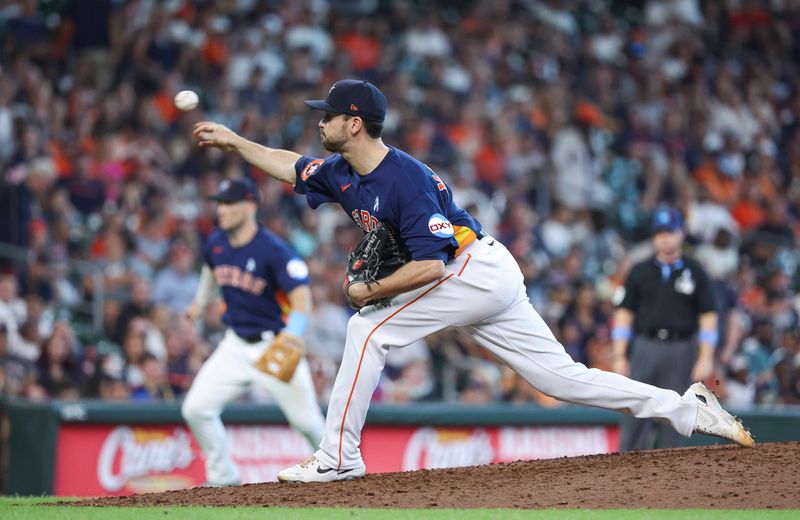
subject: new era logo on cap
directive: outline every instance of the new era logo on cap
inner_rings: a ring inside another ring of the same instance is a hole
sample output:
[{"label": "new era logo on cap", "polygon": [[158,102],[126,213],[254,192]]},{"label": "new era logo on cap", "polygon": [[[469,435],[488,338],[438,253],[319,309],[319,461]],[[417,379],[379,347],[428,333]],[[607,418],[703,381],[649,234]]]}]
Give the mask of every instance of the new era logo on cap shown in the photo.
[{"label": "new era logo on cap", "polygon": [[235,179],[225,179],[220,184],[218,193],[209,199],[221,202],[226,202],[230,203],[244,201],[252,201],[258,203],[260,200],[258,189],[254,183],[249,179],[245,178],[239,178]]},{"label": "new era logo on cap", "polygon": [[387,109],[387,101],[384,95],[379,89],[369,82],[364,80],[345,79],[337,82],[331,87],[325,100],[306,100],[305,104],[313,109],[334,113],[344,113],[361,117],[365,119],[382,122],[385,118]]}]

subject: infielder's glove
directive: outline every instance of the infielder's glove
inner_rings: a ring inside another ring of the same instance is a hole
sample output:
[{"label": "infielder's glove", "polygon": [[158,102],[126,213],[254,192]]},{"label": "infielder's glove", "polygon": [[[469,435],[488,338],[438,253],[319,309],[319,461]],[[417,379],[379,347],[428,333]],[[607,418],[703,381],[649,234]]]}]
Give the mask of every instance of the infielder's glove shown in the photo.
[{"label": "infielder's glove", "polygon": [[293,376],[304,351],[304,343],[302,339],[290,333],[280,332],[273,342],[261,356],[255,361],[255,367],[268,375],[275,377],[285,382],[289,382]]},{"label": "infielder's glove", "polygon": [[[410,254],[400,238],[399,231],[385,221],[381,221],[373,230],[367,233],[355,249],[349,254],[346,275],[343,288],[349,304],[354,309],[361,309],[349,298],[348,289],[353,283],[364,283],[368,286],[377,281],[388,276],[410,260]],[[382,299],[370,301],[370,305],[384,306],[389,304],[390,298],[382,298]]]}]

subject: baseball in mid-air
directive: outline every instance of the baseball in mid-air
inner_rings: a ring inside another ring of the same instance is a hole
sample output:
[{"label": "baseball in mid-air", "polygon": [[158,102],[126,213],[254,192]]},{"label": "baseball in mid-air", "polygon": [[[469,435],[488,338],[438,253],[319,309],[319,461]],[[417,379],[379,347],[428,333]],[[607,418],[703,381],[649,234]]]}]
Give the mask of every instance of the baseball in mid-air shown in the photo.
[{"label": "baseball in mid-air", "polygon": [[174,100],[175,105],[179,110],[184,111],[188,111],[193,109],[197,107],[199,102],[199,97],[197,93],[191,90],[182,90],[175,95]]}]

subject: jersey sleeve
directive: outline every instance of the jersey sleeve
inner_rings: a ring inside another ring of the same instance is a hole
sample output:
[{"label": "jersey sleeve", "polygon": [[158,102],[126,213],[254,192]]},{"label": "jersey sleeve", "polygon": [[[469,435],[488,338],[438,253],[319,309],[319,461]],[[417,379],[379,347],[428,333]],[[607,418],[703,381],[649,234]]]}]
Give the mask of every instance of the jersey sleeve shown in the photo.
[{"label": "jersey sleeve", "polygon": [[413,260],[424,260],[439,259],[446,263],[458,248],[454,227],[445,216],[446,211],[442,206],[439,197],[433,192],[429,191],[421,193],[410,190],[401,196],[399,217],[400,227],[400,234],[411,254]]},{"label": "jersey sleeve", "polygon": [[205,244],[204,244],[201,251],[201,255],[204,263],[204,265],[208,265],[209,267],[213,267],[210,260],[210,255],[209,244],[207,243]]},{"label": "jersey sleeve", "polygon": [[287,246],[276,247],[273,259],[272,266],[277,287],[282,291],[287,294],[296,288],[303,285],[308,285],[309,281],[309,269],[306,263]]},{"label": "jersey sleeve", "polygon": [[305,195],[309,206],[313,209],[326,202],[336,202],[329,185],[325,171],[329,169],[330,163],[322,159],[303,156],[295,163],[296,180],[294,191],[299,194]]},{"label": "jersey sleeve", "polygon": [[698,300],[697,301],[697,308],[699,313],[704,313],[717,311],[717,305],[714,285],[706,272],[698,266],[696,269],[697,283],[698,287],[696,292]]},{"label": "jersey sleeve", "polygon": [[212,262],[212,250],[214,246],[215,240],[215,231],[212,231],[207,237],[201,249],[201,254],[204,264],[208,266],[213,269],[214,265]]}]

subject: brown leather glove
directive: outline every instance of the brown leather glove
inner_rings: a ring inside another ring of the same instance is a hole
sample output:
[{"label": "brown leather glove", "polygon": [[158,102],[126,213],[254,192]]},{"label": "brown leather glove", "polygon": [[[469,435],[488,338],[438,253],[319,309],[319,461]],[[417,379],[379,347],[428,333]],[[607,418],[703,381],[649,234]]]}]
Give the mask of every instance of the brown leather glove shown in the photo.
[{"label": "brown leather glove", "polygon": [[255,367],[261,371],[269,375],[277,378],[285,382],[289,382],[292,378],[299,362],[304,352],[304,343],[301,338],[289,333],[280,332],[273,342],[255,362]]}]

